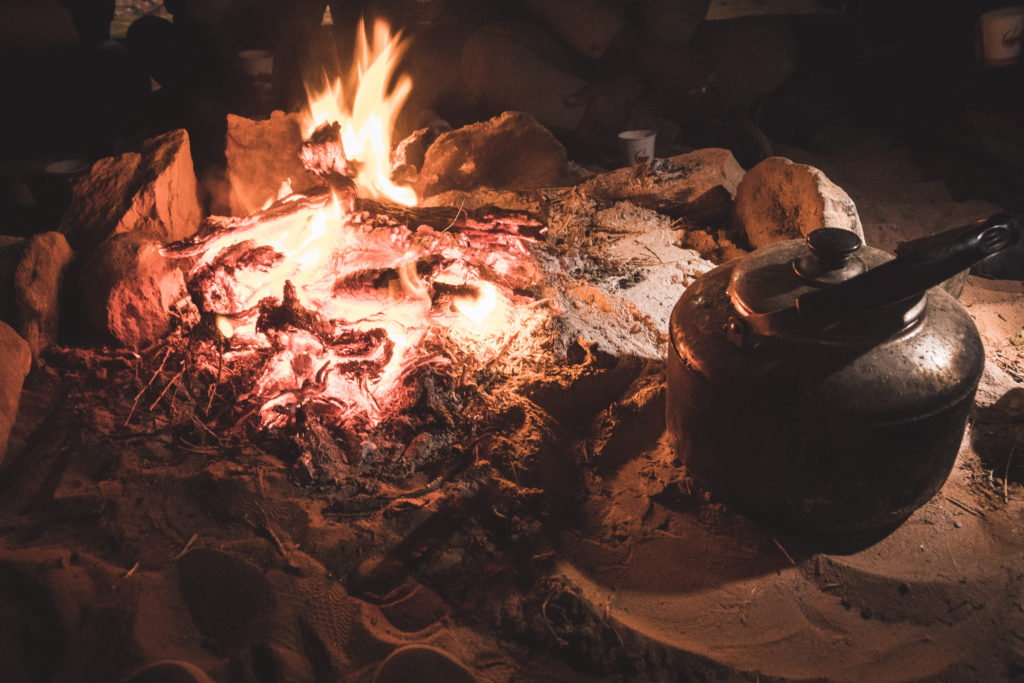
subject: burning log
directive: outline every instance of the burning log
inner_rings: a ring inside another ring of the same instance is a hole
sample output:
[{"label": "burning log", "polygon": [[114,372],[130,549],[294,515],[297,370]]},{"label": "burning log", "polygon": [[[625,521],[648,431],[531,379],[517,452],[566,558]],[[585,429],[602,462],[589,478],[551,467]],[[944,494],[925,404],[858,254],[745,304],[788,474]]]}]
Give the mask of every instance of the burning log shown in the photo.
[{"label": "burning log", "polygon": [[348,209],[356,198],[356,185],[353,179],[357,172],[357,165],[346,157],[342,143],[340,123],[335,122],[321,124],[303,145],[299,154],[301,162],[306,169],[326,182],[335,197],[342,201]]},{"label": "burning log", "polygon": [[483,230],[487,232],[503,232],[538,239],[544,234],[545,229],[540,216],[522,212],[512,212],[489,206],[471,210],[457,207],[437,206],[419,206],[407,207],[382,200],[359,198],[356,202],[357,209],[388,217],[410,226],[426,225],[438,230]]},{"label": "burning log", "polygon": [[206,312],[228,315],[239,313],[234,307],[239,297],[236,287],[235,275],[241,270],[253,270],[266,272],[284,259],[285,255],[266,245],[256,245],[251,239],[231,246],[221,252],[211,264],[202,267],[194,273],[190,281],[189,289],[190,293]]},{"label": "burning log", "polygon": [[[394,286],[401,286],[402,274],[397,266],[386,268],[370,268],[353,271],[337,279],[333,285],[332,292],[334,296],[341,296],[345,294],[367,289],[380,290],[389,290]],[[437,254],[433,254],[424,258],[416,259],[413,270],[405,274],[410,276],[414,273],[418,280],[432,283],[437,274],[454,261]]]},{"label": "burning log", "polygon": [[266,298],[259,302],[259,317],[256,324],[257,332],[265,333],[275,330],[282,330],[289,326],[312,333],[326,344],[333,336],[333,326],[318,313],[307,309],[299,302],[294,285],[290,281],[285,281],[282,302],[275,298]]},{"label": "burning log", "polygon": [[321,177],[333,174],[347,176],[349,172],[349,162],[345,155],[342,142],[340,125],[337,121],[323,124],[315,130],[308,140],[304,142],[299,153],[299,158],[306,169]]},{"label": "burning log", "polygon": [[347,328],[347,321],[329,321],[317,312],[306,308],[300,303],[294,285],[289,281],[284,285],[283,300],[268,298],[261,301],[259,305],[259,316],[256,323],[256,331],[264,333],[283,330],[288,327],[309,332],[342,357],[358,357],[371,355],[375,349],[383,349],[384,363],[389,360],[394,345],[387,336],[387,332],[381,328],[374,328],[367,330],[359,330]]}]

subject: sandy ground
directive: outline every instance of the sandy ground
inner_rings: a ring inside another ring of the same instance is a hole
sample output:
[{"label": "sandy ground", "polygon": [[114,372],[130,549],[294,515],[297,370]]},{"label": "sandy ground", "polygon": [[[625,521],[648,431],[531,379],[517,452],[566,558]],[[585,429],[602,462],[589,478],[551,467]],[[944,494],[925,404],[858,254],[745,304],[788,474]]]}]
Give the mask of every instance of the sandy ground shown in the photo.
[{"label": "sandy ground", "polygon": [[[1024,651],[1024,604],[1022,600],[1024,545],[1022,470],[1011,461],[1021,435],[1021,342],[1024,314],[1021,282],[970,278],[961,297],[985,343],[989,368],[953,473],[940,493],[891,535],[867,549],[847,554],[815,553],[796,539],[776,539],[719,506],[691,495],[664,496],[678,476],[678,465],[664,439],[652,441],[640,456],[593,484],[585,529],[566,534],[558,567],[580,589],[595,610],[604,610],[620,626],[678,653],[698,655],[746,674],[790,680],[1000,680],[1021,676]],[[857,205],[868,244],[890,251],[900,242],[969,223],[997,212],[999,207],[980,201],[954,202],[944,182],[929,178],[909,160],[907,151],[869,134],[858,132],[859,143],[839,157],[825,157],[794,149],[779,150],[784,156],[819,167],[851,196]]]},{"label": "sandy ground", "polygon": [[[416,471],[387,495],[340,498],[329,490],[300,484],[279,447],[261,440],[236,441],[144,408],[126,429],[125,415],[155,366],[115,352],[66,350],[29,380],[0,485],[0,680],[119,681],[147,663],[169,659],[190,662],[218,681],[451,680],[1003,680],[1024,674],[1024,457],[1012,460],[1024,411],[1020,385],[1024,290],[1019,283],[970,278],[962,296],[986,343],[989,370],[955,468],[943,490],[890,536],[858,552],[823,554],[798,539],[774,537],[691,487],[664,435],[664,334],[671,305],[685,287],[713,264],[676,244],[671,224],[653,216],[642,235],[625,230],[612,211],[592,237],[607,267],[594,270],[592,257],[540,259],[552,276],[551,333],[569,345],[563,355],[510,364],[485,381],[494,409],[480,439],[459,451],[466,461],[432,480]],[[830,159],[782,149],[784,155],[820,167],[856,201],[869,243],[880,248],[987,216],[999,208],[979,202],[955,203],[942,183],[926,178],[901,149],[866,136],[854,150]],[[146,403],[167,378],[158,376]]]}]

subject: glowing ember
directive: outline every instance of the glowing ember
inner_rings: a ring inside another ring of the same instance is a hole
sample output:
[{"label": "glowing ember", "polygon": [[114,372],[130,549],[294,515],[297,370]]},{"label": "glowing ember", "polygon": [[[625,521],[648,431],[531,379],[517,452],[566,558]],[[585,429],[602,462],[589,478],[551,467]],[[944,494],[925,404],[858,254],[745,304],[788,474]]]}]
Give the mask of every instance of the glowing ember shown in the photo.
[{"label": "glowing ember", "polygon": [[498,298],[497,289],[490,283],[484,282],[479,285],[479,292],[474,296],[460,296],[454,297],[453,304],[455,308],[469,320],[478,324],[484,322],[495,310]]},{"label": "glowing ember", "polygon": [[241,398],[256,402],[263,427],[282,427],[294,422],[298,410],[315,410],[334,424],[374,425],[402,410],[415,394],[415,372],[449,366],[456,355],[477,362],[495,355],[513,331],[522,327],[512,290],[530,283],[532,258],[524,243],[528,238],[474,224],[438,231],[426,226],[413,230],[386,217],[356,210],[357,195],[414,205],[415,194],[390,182],[390,127],[411,86],[407,78],[399,78],[393,93],[385,91],[402,45],[378,22],[372,41],[363,38],[356,58],[358,88],[348,107],[339,80],[310,101],[308,130],[313,136],[302,149],[303,162],[332,188],[332,194],[293,195],[288,184],[283,185],[277,202],[257,213],[239,219],[210,219],[211,231],[170,253],[191,260],[188,282],[194,299],[211,321],[227,351],[218,355],[217,368],[245,367],[255,374],[249,393]]}]

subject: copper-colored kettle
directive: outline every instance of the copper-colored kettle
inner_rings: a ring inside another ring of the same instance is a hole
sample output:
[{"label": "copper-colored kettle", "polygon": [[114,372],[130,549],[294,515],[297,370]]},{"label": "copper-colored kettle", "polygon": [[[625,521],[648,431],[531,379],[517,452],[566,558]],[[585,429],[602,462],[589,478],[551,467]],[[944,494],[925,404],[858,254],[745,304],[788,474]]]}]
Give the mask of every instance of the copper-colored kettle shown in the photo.
[{"label": "copper-colored kettle", "polygon": [[720,498],[755,520],[793,531],[827,534],[879,530],[899,524],[940,489],[953,466],[984,365],[984,349],[973,322],[952,296],[936,285],[987,256],[1015,244],[1024,221],[1002,213],[980,223],[900,245],[896,258],[865,245],[850,231],[824,228],[806,239],[774,244],[713,269],[685,290],[670,318],[667,389],[667,422],[677,451],[689,472]]}]

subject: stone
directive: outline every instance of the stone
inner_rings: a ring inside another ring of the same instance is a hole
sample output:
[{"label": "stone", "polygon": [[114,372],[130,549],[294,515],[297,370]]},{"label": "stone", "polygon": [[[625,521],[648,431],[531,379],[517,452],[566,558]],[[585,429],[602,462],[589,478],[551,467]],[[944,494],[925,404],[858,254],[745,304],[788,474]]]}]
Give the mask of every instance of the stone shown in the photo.
[{"label": "stone", "polygon": [[598,201],[628,201],[634,205],[676,217],[684,217],[712,223],[723,221],[730,215],[737,190],[745,172],[728,149],[707,148],[657,161],[649,165],[622,168],[595,176],[582,184],[580,188],[583,194]]},{"label": "stone", "polygon": [[414,131],[396,145],[392,153],[391,162],[393,167],[411,166],[418,170],[423,166],[426,157],[426,153],[429,148],[436,140],[441,132],[437,128],[423,127]]},{"label": "stone", "polygon": [[138,229],[146,230],[151,236],[164,242],[181,240],[194,234],[200,223],[201,215],[188,135],[185,130],[179,129],[148,140],[143,145],[141,152],[131,152],[98,160],[86,175],[77,182],[73,190],[71,204],[62,221],[60,229],[75,250],[90,250],[112,234],[129,232]]},{"label": "stone", "polygon": [[783,157],[769,157],[751,168],[742,179],[735,197],[735,214],[739,226],[744,232],[751,246],[757,248],[781,241],[801,238],[822,227],[842,228],[856,233],[863,242],[864,232],[856,207],[846,192],[830,181],[821,170],[808,165],[795,163]]},{"label": "stone", "polygon": [[0,321],[0,353],[4,359],[0,366],[0,462],[6,452],[9,436],[16,419],[23,383],[31,368],[32,356],[29,345],[8,325]]},{"label": "stone", "polygon": [[550,131],[526,113],[510,111],[486,121],[475,123],[441,134],[427,151],[418,178],[416,188],[418,196],[426,197],[450,190],[471,190],[482,186],[507,190],[525,190],[561,185],[566,177],[568,167],[567,152]]},{"label": "stone", "polygon": [[304,143],[301,116],[296,113],[287,114],[274,110],[269,119],[257,121],[231,114],[227,116],[226,150],[227,176],[231,189],[229,204],[232,216],[245,216],[261,208],[270,200],[276,199],[283,181],[290,180],[293,192],[304,192],[321,184],[320,180],[306,170],[300,159],[300,151]]},{"label": "stone", "polygon": [[43,350],[56,343],[59,317],[59,295],[65,272],[73,257],[73,253],[64,235],[58,232],[46,232],[29,238],[23,250],[14,275],[16,329],[29,345],[33,358],[38,360]]},{"label": "stone", "polygon": [[100,334],[111,337],[126,347],[141,348],[165,336],[172,328],[176,310],[189,302],[183,275],[173,262],[161,254],[160,243],[152,239],[142,230],[112,237],[99,246],[83,265],[82,282],[88,316],[95,330]]},{"label": "stone", "polygon": [[[1024,388],[1024,384],[1019,382],[990,359],[986,359],[984,370],[975,397],[975,408],[990,413],[997,413],[999,410],[992,410],[1006,397],[1016,390],[1018,394]],[[1013,401],[1005,401],[1008,406]]]}]

